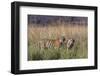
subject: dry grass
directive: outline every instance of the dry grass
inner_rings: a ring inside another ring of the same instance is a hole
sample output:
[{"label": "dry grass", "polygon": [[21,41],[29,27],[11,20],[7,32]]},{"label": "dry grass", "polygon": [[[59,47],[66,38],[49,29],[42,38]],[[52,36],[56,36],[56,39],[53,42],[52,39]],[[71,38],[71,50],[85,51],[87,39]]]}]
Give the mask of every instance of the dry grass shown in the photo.
[{"label": "dry grass", "polygon": [[[87,40],[88,38],[87,33],[88,35],[87,30],[88,32],[87,27],[87,26],[82,25],[84,26],[77,25],[67,24],[67,26],[64,24],[52,24],[52,27],[49,23],[48,26],[43,27],[37,26],[35,25],[37,24],[31,24],[33,25],[28,25],[28,60],[38,60],[53,59],[63,59],[67,58],[65,59],[81,58],[87,58],[88,53],[87,46],[88,48],[87,43],[88,45]],[[55,39],[59,37],[62,37],[60,36],[65,36],[67,40],[68,39],[71,38],[75,39],[75,43],[74,47],[70,50],[66,50],[65,48],[61,48],[57,50],[53,49],[47,49],[42,51],[35,47],[35,45],[39,40],[44,39]]]}]

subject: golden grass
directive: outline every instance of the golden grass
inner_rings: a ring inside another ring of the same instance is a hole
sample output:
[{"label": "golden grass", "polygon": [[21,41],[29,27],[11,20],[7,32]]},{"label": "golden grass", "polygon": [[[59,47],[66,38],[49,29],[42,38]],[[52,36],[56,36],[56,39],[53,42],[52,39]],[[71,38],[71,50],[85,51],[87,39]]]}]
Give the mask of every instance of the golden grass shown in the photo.
[{"label": "golden grass", "polygon": [[65,36],[67,38],[73,38],[77,39],[80,38],[87,37],[87,26],[77,26],[79,25],[73,26],[69,26],[71,25],[65,26],[59,25],[57,26],[53,26],[43,27],[39,27],[29,26],[28,29],[28,34],[29,40],[37,40],[47,38],[52,39],[53,38],[54,39],[61,36]]}]

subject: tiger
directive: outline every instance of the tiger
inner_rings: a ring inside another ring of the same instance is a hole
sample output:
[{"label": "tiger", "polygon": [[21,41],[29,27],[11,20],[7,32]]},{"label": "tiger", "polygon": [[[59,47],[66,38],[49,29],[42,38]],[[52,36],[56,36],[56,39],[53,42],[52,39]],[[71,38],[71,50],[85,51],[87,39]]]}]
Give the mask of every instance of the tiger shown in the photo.
[{"label": "tiger", "polygon": [[53,39],[42,39],[39,43],[40,48],[42,49],[46,49],[47,47],[47,49],[52,48],[60,48],[63,44],[65,40],[65,37],[59,37],[61,38]]},{"label": "tiger", "polygon": [[55,48],[55,49],[59,48],[63,46],[68,49],[71,49],[74,45],[75,43],[75,39],[69,38],[71,39],[66,39],[63,35],[62,37],[55,39],[42,39],[39,43],[39,47],[40,49],[44,49]]}]

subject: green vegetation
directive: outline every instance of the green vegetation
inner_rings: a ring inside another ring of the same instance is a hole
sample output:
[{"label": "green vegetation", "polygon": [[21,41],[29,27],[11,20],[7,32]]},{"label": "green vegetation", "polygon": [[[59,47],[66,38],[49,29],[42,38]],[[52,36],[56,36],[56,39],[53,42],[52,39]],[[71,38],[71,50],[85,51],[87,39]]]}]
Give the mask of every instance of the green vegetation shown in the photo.
[{"label": "green vegetation", "polygon": [[[70,24],[69,23],[66,27],[64,24],[60,24],[58,25],[57,23],[57,26],[52,26],[48,25],[47,27],[34,27],[34,24],[30,25],[28,27],[28,60],[47,60],[62,59],[74,59],[87,58],[88,56],[88,44],[87,46],[88,42],[87,44],[88,40],[87,42],[88,38],[87,35],[88,33],[87,26],[83,25],[83,26],[78,25],[74,25],[74,26]],[[61,36],[63,35],[67,38],[65,39],[73,38],[75,40],[75,44],[74,44],[73,48],[69,49],[68,50],[65,46],[57,49],[52,48],[46,49],[42,49],[41,51],[37,44],[39,40],[46,38],[47,39],[56,39],[56,38]]]}]

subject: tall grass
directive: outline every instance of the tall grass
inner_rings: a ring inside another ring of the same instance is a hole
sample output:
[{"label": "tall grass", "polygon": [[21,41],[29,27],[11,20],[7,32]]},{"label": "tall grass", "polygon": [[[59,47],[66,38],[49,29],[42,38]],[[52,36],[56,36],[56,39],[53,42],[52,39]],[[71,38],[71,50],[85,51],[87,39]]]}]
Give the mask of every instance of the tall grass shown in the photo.
[{"label": "tall grass", "polygon": [[[60,24],[60,23],[58,24],[48,24],[48,26],[38,26],[35,24],[28,25],[28,60],[45,60],[60,59],[72,59],[87,58],[88,56],[88,47],[87,43],[88,45],[87,41],[88,43],[87,39],[88,39],[87,33],[88,35],[87,30],[88,32],[87,27],[86,25],[77,25],[67,24],[67,25],[63,23],[64,24]],[[62,37],[60,36],[65,36],[66,39],[72,38],[75,39],[75,43],[72,49],[67,49],[64,47],[63,47],[56,49],[52,48],[48,49],[40,50],[38,46],[37,45],[38,41],[42,39],[55,39],[59,37]]]}]

